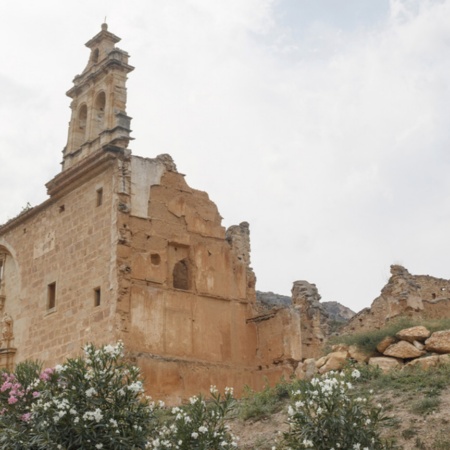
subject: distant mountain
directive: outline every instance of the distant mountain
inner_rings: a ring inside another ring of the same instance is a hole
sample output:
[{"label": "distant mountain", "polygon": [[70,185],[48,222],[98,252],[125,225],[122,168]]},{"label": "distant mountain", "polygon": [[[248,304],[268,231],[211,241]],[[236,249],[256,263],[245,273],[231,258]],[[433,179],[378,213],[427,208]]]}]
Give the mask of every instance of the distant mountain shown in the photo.
[{"label": "distant mountain", "polygon": [[256,296],[257,302],[258,302],[267,308],[282,307],[289,307],[292,303],[291,297],[289,296],[282,295],[271,292],[263,292],[256,290]]},{"label": "distant mountain", "polygon": [[[292,301],[291,297],[270,292],[266,292],[256,291],[256,297],[258,302],[267,308],[291,307]],[[355,315],[355,312],[336,301],[329,301],[327,302],[321,302],[321,304],[325,309],[329,316],[329,319],[338,322],[346,322]]]},{"label": "distant mountain", "polygon": [[325,308],[328,313],[331,320],[342,322],[346,322],[356,314],[355,312],[336,301],[329,301],[327,302],[322,302],[322,304]]}]

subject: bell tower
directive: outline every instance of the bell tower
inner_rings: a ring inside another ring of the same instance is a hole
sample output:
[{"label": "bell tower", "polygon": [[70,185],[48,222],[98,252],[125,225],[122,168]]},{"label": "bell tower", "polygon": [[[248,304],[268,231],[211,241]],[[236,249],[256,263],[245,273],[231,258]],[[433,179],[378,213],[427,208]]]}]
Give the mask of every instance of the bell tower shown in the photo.
[{"label": "bell tower", "polygon": [[62,171],[66,170],[93,153],[107,148],[115,150],[126,149],[130,140],[130,125],[131,119],[126,113],[126,86],[127,74],[135,69],[128,64],[128,53],[114,46],[121,39],[108,31],[107,23],[102,23],[100,32],[85,44],[91,51],[88,63],[82,74],[75,76],[73,81],[74,85],[66,94],[72,99],[71,106],[71,119],[69,125],[68,140],[63,152]]}]

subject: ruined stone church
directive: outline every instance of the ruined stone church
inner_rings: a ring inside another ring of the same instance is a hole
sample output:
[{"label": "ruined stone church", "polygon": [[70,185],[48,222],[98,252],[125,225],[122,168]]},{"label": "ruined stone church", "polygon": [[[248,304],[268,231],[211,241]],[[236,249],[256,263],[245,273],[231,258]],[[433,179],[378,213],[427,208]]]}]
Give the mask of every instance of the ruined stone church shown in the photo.
[{"label": "ruined stone church", "polygon": [[294,308],[268,312],[259,310],[255,297],[255,276],[250,265],[249,227],[245,222],[225,230],[216,206],[205,193],[188,186],[169,155],[159,155],[152,159],[132,155],[129,149],[131,120],[126,111],[126,79],[132,70],[127,53],[115,46],[121,40],[103,24],[100,32],[86,43],[90,53],[88,64],[67,94],[72,100],[67,144],[63,151],[62,171],[46,184],[49,198],[41,204],[27,210],[0,227],[0,302],[1,326],[0,367],[11,369],[20,361],[36,358],[49,367],[79,353],[85,343],[105,344],[123,340],[129,358],[141,368],[148,392],[154,397],[174,400],[208,389],[210,384],[234,386],[238,392],[247,384],[255,388],[292,373],[294,363],[302,358],[300,311]]}]

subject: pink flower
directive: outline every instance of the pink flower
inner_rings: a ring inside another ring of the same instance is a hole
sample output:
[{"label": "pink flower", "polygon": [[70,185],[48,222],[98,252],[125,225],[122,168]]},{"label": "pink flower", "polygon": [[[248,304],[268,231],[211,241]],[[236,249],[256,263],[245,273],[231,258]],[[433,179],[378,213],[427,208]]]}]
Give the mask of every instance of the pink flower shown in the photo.
[{"label": "pink flower", "polygon": [[48,381],[50,380],[50,375],[52,375],[54,371],[55,370],[51,368],[47,368],[41,373],[40,378],[41,380]]},{"label": "pink flower", "polygon": [[11,388],[12,387],[12,383],[8,381],[5,381],[2,386],[1,385],[0,391],[3,392],[6,390]]},{"label": "pink flower", "polygon": [[21,416],[21,420],[25,422],[29,422],[31,418],[31,413],[26,413]]},{"label": "pink flower", "polygon": [[35,390],[32,394],[33,398],[38,398],[40,396],[40,392],[36,391]]},{"label": "pink flower", "polygon": [[10,396],[8,400],[8,403],[10,404],[14,404],[19,400],[16,397],[12,396]]}]

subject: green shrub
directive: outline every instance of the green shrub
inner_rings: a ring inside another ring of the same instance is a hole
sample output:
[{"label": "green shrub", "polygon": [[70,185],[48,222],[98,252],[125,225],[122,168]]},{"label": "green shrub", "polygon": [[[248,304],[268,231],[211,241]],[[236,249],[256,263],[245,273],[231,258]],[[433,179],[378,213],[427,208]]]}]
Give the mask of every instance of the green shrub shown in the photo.
[{"label": "green shrub", "polygon": [[413,403],[412,408],[412,412],[419,415],[423,416],[432,413],[438,409],[441,402],[440,398],[435,396],[428,396],[424,398]]},{"label": "green shrub", "polygon": [[[380,426],[387,424],[388,420],[380,405],[374,405],[369,397],[358,397],[353,392],[353,385],[344,373],[338,374],[330,373],[320,378],[315,378],[310,381],[304,381],[298,390],[294,392],[288,410],[290,430],[284,434],[283,441],[279,444],[279,449],[312,449],[316,450],[343,449],[367,449],[374,450],[391,448],[390,444],[385,442],[381,439],[379,430]],[[360,372],[354,368],[351,376],[355,379],[360,378]]]},{"label": "green shrub", "polygon": [[252,419],[259,420],[268,417],[282,409],[284,404],[284,400],[288,399],[292,390],[292,385],[283,378],[273,387],[266,385],[262,391],[258,392],[253,391],[247,386],[244,390],[244,395],[239,406],[239,415],[241,419],[246,420]]}]

